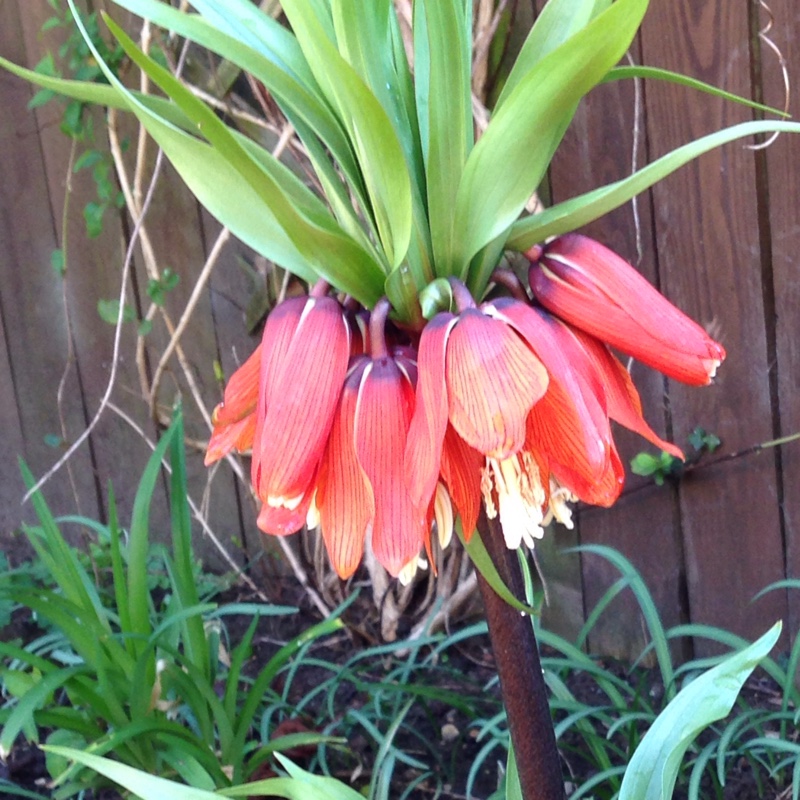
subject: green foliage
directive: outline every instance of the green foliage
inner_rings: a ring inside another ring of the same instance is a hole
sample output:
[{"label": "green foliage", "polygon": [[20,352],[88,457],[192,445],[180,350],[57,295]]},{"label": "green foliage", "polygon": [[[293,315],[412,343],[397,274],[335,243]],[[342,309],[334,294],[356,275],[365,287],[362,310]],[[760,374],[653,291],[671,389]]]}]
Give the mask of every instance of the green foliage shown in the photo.
[{"label": "green foliage", "polygon": [[694,680],[679,693],[657,718],[641,742],[627,768],[619,794],[619,800],[658,800],[672,796],[684,754],[704,728],[729,714],[744,683],[758,663],[765,658],[778,639],[781,629],[780,621],[756,642],[740,652],[729,656],[715,667],[705,672]]},{"label": "green foliage", "polygon": [[[598,601],[574,644],[538,626],[537,635],[543,648],[542,660],[559,747],[567,763],[578,758],[592,776],[574,788],[571,798],[669,800],[675,781],[691,800],[721,797],[727,774],[746,762],[761,785],[768,779],[780,787],[794,787],[800,770],[800,750],[790,738],[800,707],[800,693],[795,684],[800,656],[800,637],[785,662],[767,656],[778,637],[778,625],[753,645],[722,629],[699,625],[681,625],[666,630],[640,574],[622,554],[607,547],[589,546],[578,549],[608,559],[621,576]],[[597,622],[615,598],[627,590],[633,593],[651,641],[631,669],[588,656],[583,649]],[[485,744],[470,768],[471,782],[488,759],[507,748],[509,741],[502,711],[493,717],[476,721],[478,740]],[[770,704],[749,706],[747,698],[739,697],[732,715],[725,720],[744,681],[759,661],[764,672],[774,683],[782,700],[780,709]],[[712,658],[696,658],[678,666],[672,659],[669,643],[682,637],[703,638],[724,646],[729,652]],[[658,670],[643,670],[637,664],[654,652]],[[783,581],[766,588],[763,592],[800,586],[800,581]],[[626,788],[622,789],[626,769],[632,769]]]},{"label": "green foliage", "polygon": [[[800,124],[789,122],[748,122],[692,142],[626,178],[532,216],[520,217],[531,194],[536,190],[581,98],[600,82],[639,77],[668,80],[753,106],[749,101],[664,70],[620,69],[615,65],[630,45],[649,0],[549,0],[504,81],[486,132],[474,143],[471,113],[471,4],[458,0],[414,3],[414,71],[410,67],[393,3],[384,0],[356,6],[354,0],[282,3],[291,31],[246,0],[228,0],[223,13],[216,1],[198,0],[191,15],[158,0],[115,0],[117,4],[209,49],[263,83],[301,138],[322,191],[315,195],[269,153],[227,126],[167,70],[163,52],[144,53],[108,18],[107,24],[118,43],[110,49],[97,34],[95,17],[77,18],[95,69],[69,83],[54,77],[55,65],[48,60],[35,75],[2,61],[4,66],[40,84],[45,91],[69,93],[78,103],[99,102],[130,110],[158,142],[201,202],[239,237],[269,259],[311,282],[321,277],[369,307],[387,293],[400,320],[421,325],[418,296],[435,278],[455,275],[465,280],[476,297],[482,296],[503,249],[524,250],[554,234],[572,230],[611,210],[698,155],[737,137],[773,130],[800,132]],[[116,73],[120,58],[129,57],[170,98],[143,97],[120,83]],[[86,218],[96,225],[101,210],[90,207]],[[111,86],[93,89],[100,72]]]},{"label": "green foliage", "polygon": [[[98,13],[81,14],[81,27],[76,24],[72,11],[59,0],[55,0],[49,4],[55,13],[42,24],[42,32],[56,31],[61,41],[57,51],[58,61],[50,52],[35,66],[34,71],[42,76],[57,77],[65,75],[75,80],[90,83],[108,83],[94,53],[98,54],[111,71],[118,74],[124,60],[124,52],[118,44],[109,45],[100,33]],[[107,150],[97,144],[92,118],[88,113],[88,103],[77,99],[70,99],[51,89],[43,89],[36,93],[28,106],[34,109],[57,98],[64,100],[64,108],[60,125],[61,132],[86,148],[76,160],[72,170],[76,173],[84,169],[90,169],[98,198],[87,203],[83,210],[87,234],[91,239],[101,234],[105,212],[113,208],[122,208],[125,199],[113,179],[113,161]],[[63,275],[63,254],[60,263],[54,258],[54,268]]]},{"label": "green foliage", "polygon": [[[241,782],[280,748],[334,740],[313,732],[268,742],[269,728],[258,738],[257,714],[276,695],[272,683],[303,646],[342,627],[335,616],[313,627],[279,650],[253,678],[243,672],[259,617],[294,612],[291,608],[267,605],[236,605],[217,607],[200,593],[216,587],[198,578],[197,562],[192,553],[191,530],[187,503],[182,420],[180,411],[147,465],[137,492],[130,529],[126,532],[119,527],[113,491],[109,492],[109,522],[105,526],[79,517],[56,521],[38,492],[32,499],[40,525],[24,528],[47,578],[42,584],[17,571],[0,576],[0,600],[21,606],[49,623],[50,632],[25,646],[12,642],[0,642],[3,689],[16,700],[1,710],[0,753],[7,754],[20,733],[37,742],[41,726],[55,729],[48,742],[84,748],[159,775],[177,775],[188,782],[218,788]],[[171,550],[150,547],[149,509],[163,459],[168,453],[171,466]],[[47,761],[57,785],[56,798],[71,797],[97,781],[94,772],[69,765],[53,751]],[[65,540],[59,525],[77,522],[100,534],[96,551],[82,558]],[[228,614],[247,614],[254,618],[243,640],[227,655],[220,621]],[[95,576],[110,573],[110,583],[96,583]],[[27,485],[33,485],[32,475],[22,466]],[[96,559],[87,570],[86,559]]]},{"label": "green foliage", "polygon": [[147,293],[152,302],[156,305],[160,306],[164,304],[167,294],[176,288],[180,280],[180,276],[174,272],[169,268],[165,268],[158,279],[152,279],[148,282]]},{"label": "green foliage", "polygon": [[706,432],[702,427],[698,427],[686,438],[692,449],[684,461],[662,450],[657,456],[642,451],[632,458],[630,464],[633,473],[644,477],[651,477],[656,484],[660,486],[664,484],[667,479],[679,479],[687,468],[695,465],[707,454],[713,454],[722,442],[716,435]]}]

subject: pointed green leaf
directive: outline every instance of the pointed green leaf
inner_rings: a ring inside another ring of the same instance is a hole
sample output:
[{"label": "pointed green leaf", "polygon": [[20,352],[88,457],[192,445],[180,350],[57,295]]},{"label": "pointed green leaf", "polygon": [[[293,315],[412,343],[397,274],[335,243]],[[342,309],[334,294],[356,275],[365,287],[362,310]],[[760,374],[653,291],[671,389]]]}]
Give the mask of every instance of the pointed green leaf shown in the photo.
[{"label": "pointed green leaf", "polygon": [[[253,230],[263,229],[258,237],[261,251],[267,246],[271,258],[277,249],[284,266],[310,281],[318,274],[365,303],[372,304],[380,296],[381,270],[370,255],[345,234],[329,214],[320,212],[309,218],[286,191],[279,178],[285,178],[286,168],[263,152],[261,158],[254,157],[254,145],[245,145],[231,133],[216,115],[169,73],[143,54],[111,19],[106,22],[130,57],[179,103],[182,110],[212,144],[212,148],[176,129],[154,114],[124,88],[109,70],[106,74],[113,85],[124,94],[130,108],[164,149],[197,197],[224,223],[242,238],[239,214],[245,215]],[[283,235],[278,237],[277,248],[263,239],[264,218],[273,220],[275,226]]]},{"label": "pointed green leaf", "polygon": [[498,572],[482,541],[479,531],[475,529],[468,543],[463,533],[459,521],[456,525],[456,531],[458,536],[476,568],[498,596],[511,606],[526,614],[537,616],[539,612],[534,608],[520,601],[503,581]]},{"label": "pointed green leaf", "polygon": [[800,123],[776,121],[742,123],[719,131],[691,142],[662,157],[630,176],[626,178],[551,207],[538,214],[523,218],[513,225],[506,246],[510,249],[522,252],[548,238],[574,230],[600,217],[618,207],[687,163],[714,148],[743,137],[770,132],[800,133]]},{"label": "pointed green leaf", "polygon": [[405,257],[410,241],[412,222],[411,182],[403,150],[387,113],[366,84],[340,53],[320,16],[310,13],[304,0],[284,0],[282,5],[314,75],[325,95],[337,111],[348,132],[357,154],[371,203],[370,212],[373,218],[388,261],[392,267],[398,266]]},{"label": "pointed green leaf", "polygon": [[485,133],[470,154],[458,192],[456,212],[455,238],[457,249],[456,264],[464,265],[483,247],[509,228],[522,210],[544,174],[550,157],[562,135],[579,99],[601,80],[623,55],[633,39],[647,6],[647,0],[619,0],[585,27],[539,61],[518,83],[489,124]]},{"label": "pointed green leaf", "polygon": [[662,80],[696,90],[767,113],[787,118],[791,115],[775,108],[758,103],[740,95],[726,91],[713,85],[679,73],[659,68],[644,66],[618,66],[609,71],[601,83],[607,83],[618,80],[636,78],[652,80]]},{"label": "pointed green leaf", "polygon": [[782,625],[778,622],[758,640],[744,650],[728,657],[721,663],[694,680],[679,693],[658,717],[636,750],[626,771],[619,795],[619,800],[661,800],[671,797],[683,757],[687,749],[705,727],[729,714],[743,684],[758,663],[768,654],[779,638]]},{"label": "pointed green leaf", "polygon": [[[288,31],[247,3],[246,25],[236,24],[239,3],[220,20],[216,14],[211,14],[214,23],[195,14],[183,13],[158,0],[114,0],[117,4],[191,40],[229,60],[263,83],[273,95],[305,144],[315,169],[323,182],[331,182],[331,191],[335,196],[341,183],[327,153],[323,152],[320,141],[337,162],[360,201],[364,201],[364,189],[360,171],[344,129],[323,98],[294,38]],[[347,203],[348,216],[355,218],[352,206]]]},{"label": "pointed green leaf", "polygon": [[539,61],[582,29],[598,14],[610,5],[611,0],[549,0],[537,17],[516,59],[495,106],[496,112],[524,77]]}]

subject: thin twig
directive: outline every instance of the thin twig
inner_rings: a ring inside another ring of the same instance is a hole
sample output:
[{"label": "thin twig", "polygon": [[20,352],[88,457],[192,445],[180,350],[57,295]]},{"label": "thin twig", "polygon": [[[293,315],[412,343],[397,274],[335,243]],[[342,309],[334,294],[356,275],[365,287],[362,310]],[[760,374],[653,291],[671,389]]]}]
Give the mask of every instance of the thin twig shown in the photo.
[{"label": "thin twig", "polygon": [[[119,300],[119,308],[115,328],[111,368],[106,388],[98,409],[89,424],[64,454],[24,496],[22,502],[23,504],[61,469],[89,436],[96,426],[109,402],[115,385],[119,362],[122,330],[127,285],[130,273],[136,241],[154,193],[155,183],[151,183],[143,202],[142,213],[136,221],[124,259]],[[157,164],[162,160],[163,152],[159,150]]]}]

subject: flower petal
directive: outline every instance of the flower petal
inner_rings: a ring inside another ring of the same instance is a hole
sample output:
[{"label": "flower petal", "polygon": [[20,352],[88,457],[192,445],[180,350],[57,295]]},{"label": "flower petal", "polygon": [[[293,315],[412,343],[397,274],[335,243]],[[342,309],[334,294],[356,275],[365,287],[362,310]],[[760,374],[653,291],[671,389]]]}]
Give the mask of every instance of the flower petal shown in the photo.
[{"label": "flower petal", "polygon": [[254,410],[247,416],[240,420],[224,425],[216,425],[208,444],[204,461],[205,466],[208,466],[225,456],[231,449],[241,453],[252,448],[256,425],[256,414]]},{"label": "flower petal", "polygon": [[350,348],[348,327],[338,302],[330,297],[311,298],[307,301],[285,354],[273,375],[267,378],[266,414],[254,445],[254,485],[260,497],[271,505],[289,505],[302,495],[322,456],[347,370]]},{"label": "flower petal", "polygon": [[356,456],[354,423],[359,389],[367,359],[360,359],[345,381],[321,466],[316,501],[320,516],[320,527],[331,562],[340,578],[346,579],[354,573],[362,558],[365,536],[370,528],[375,509],[372,494]]},{"label": "flower petal", "polygon": [[408,430],[414,407],[414,390],[391,357],[374,359],[367,367],[361,382],[355,417],[355,441],[357,457],[372,489],[375,513],[372,532],[372,547],[377,560],[395,577],[419,552],[425,540],[428,512],[414,505],[404,479],[404,457]]},{"label": "flower petal", "polygon": [[297,532],[306,524],[306,520],[311,503],[314,496],[315,482],[313,477],[306,490],[291,507],[283,506],[273,506],[266,502],[262,504],[257,520],[257,526],[266,533],[274,535],[284,536]]},{"label": "flower petal", "polygon": [[606,345],[589,335],[579,331],[572,331],[589,356],[602,379],[605,393],[609,417],[625,427],[637,433],[663,450],[680,459],[684,459],[684,454],[678,447],[660,438],[650,427],[644,419],[639,395],[628,372],[620,361],[611,353]]},{"label": "flower petal", "polygon": [[481,500],[481,476],[485,460],[482,454],[467,444],[458,434],[452,426],[448,424],[441,455],[441,473],[453,502],[462,521],[462,529],[465,537],[468,542],[477,526]]},{"label": "flower petal", "polygon": [[707,385],[725,356],[725,350],[699,326],[668,301],[635,269],[612,251],[595,241],[579,234],[568,234],[547,244],[539,262],[532,265],[529,274],[530,287],[541,304],[563,319],[671,377],[693,385]]},{"label": "flower petal", "polygon": [[504,323],[487,316],[476,309],[469,309],[461,313],[448,342],[446,360],[446,378],[450,422],[468,444],[486,455],[501,460],[511,456],[522,448],[525,440],[525,422],[529,409],[546,392],[548,381],[547,372],[541,362],[514,330]]},{"label": "flower petal", "polygon": [[586,483],[598,480],[606,468],[611,437],[601,383],[587,355],[564,325],[545,312],[513,300],[503,299],[487,305],[486,311],[506,321],[521,334],[545,366],[551,378],[547,393],[532,409],[528,419],[528,439],[526,448],[541,452],[545,459],[572,465]]},{"label": "flower petal", "polygon": [[425,506],[434,493],[440,469],[443,442],[448,422],[448,403],[445,379],[445,366],[447,342],[451,332],[458,319],[454,314],[442,313],[436,315],[423,329],[417,356],[418,377],[416,387],[416,403],[408,434],[408,440],[405,453],[405,481],[410,490],[413,501],[420,507]]}]

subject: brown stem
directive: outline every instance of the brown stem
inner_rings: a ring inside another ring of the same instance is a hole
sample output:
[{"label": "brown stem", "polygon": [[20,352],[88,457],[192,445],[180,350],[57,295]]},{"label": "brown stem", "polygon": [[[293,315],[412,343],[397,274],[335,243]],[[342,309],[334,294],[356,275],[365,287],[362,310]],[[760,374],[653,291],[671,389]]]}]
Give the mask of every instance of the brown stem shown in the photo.
[{"label": "brown stem", "polygon": [[[522,795],[525,800],[564,800],[564,785],[537,644],[531,620],[501,599],[479,573],[478,580],[482,596],[519,776]],[[483,512],[477,526],[482,540],[503,582],[519,597],[524,597],[524,588],[516,552],[506,547],[498,519],[489,520]]]}]

